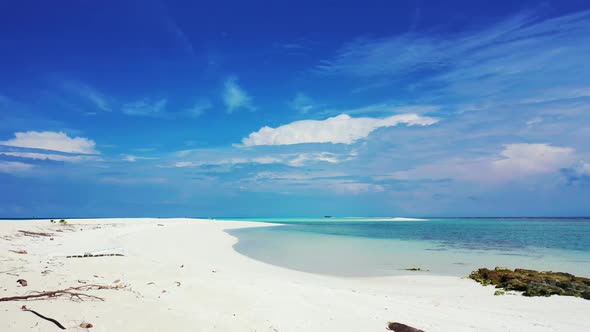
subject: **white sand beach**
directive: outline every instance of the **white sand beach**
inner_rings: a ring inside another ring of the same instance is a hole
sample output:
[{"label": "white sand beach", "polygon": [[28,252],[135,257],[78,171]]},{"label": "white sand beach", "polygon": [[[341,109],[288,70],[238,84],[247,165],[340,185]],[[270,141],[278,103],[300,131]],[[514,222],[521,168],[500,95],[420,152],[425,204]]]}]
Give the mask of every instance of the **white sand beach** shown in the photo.
[{"label": "white sand beach", "polygon": [[[385,331],[388,321],[396,321],[428,331],[590,331],[590,320],[584,319],[590,311],[590,301],[571,297],[529,298],[518,295],[493,296],[495,288],[482,286],[470,280],[453,277],[431,276],[403,276],[372,278],[344,278],[304,273],[262,263],[235,252],[231,247],[238,240],[223,231],[232,228],[264,226],[260,223],[186,219],[89,219],[85,220],[69,220],[67,225],[52,224],[49,220],[27,221],[0,221],[0,297],[23,295],[36,291],[47,291],[92,284],[126,286],[120,289],[94,290],[85,292],[105,299],[76,302],[64,297],[47,300],[0,302],[0,331],[59,331],[58,326],[20,309],[22,305],[60,322],[69,330],[85,330],[79,327],[82,322],[92,323],[91,331],[338,331]],[[120,256],[70,258],[65,256],[86,254],[124,254]],[[51,237],[26,235],[18,230],[53,233]],[[25,279],[29,285],[21,288],[17,279]],[[15,253],[9,250],[26,250],[26,254]]]}]

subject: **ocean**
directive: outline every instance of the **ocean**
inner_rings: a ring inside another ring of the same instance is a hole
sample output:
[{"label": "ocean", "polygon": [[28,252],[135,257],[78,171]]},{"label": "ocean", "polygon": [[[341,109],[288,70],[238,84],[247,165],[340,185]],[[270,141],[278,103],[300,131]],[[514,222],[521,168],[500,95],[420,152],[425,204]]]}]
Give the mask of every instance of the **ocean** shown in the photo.
[{"label": "ocean", "polygon": [[[226,218],[233,220],[259,221],[280,224],[275,226],[229,230],[230,234],[239,239],[234,249],[242,254],[263,262],[300,271],[347,277],[365,277],[399,275],[438,275],[465,276],[477,268],[497,266],[568,272],[573,274],[590,277],[590,218],[441,218],[406,221],[388,218]],[[411,271],[407,269],[420,269],[420,271]]]}]

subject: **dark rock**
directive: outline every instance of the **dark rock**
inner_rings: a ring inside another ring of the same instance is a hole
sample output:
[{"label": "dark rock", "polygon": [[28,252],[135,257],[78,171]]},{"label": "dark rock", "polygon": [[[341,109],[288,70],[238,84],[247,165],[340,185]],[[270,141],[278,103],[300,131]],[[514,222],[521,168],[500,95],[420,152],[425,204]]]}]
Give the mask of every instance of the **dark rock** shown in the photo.
[{"label": "dark rock", "polygon": [[387,328],[389,330],[396,332],[426,332],[424,331],[401,323],[393,322],[389,322]]},{"label": "dark rock", "polygon": [[85,322],[82,322],[79,326],[82,328],[86,328],[86,329],[94,327],[93,326],[93,324]]},{"label": "dark rock", "polygon": [[568,273],[545,271],[538,271],[523,269],[515,269],[514,271],[507,268],[497,267],[493,270],[483,268],[472,272],[469,277],[483,285],[493,285],[504,290],[521,291],[526,296],[543,296],[560,295],[580,297],[590,300],[590,278],[578,277]]},{"label": "dark rock", "polygon": [[403,270],[410,271],[430,271],[428,270],[424,270],[418,267],[414,267],[410,268],[407,268]]},{"label": "dark rock", "polygon": [[537,282],[532,282],[528,283],[526,291],[522,294],[525,296],[541,296],[562,295],[566,295],[564,289],[557,286],[552,285],[549,283]]}]

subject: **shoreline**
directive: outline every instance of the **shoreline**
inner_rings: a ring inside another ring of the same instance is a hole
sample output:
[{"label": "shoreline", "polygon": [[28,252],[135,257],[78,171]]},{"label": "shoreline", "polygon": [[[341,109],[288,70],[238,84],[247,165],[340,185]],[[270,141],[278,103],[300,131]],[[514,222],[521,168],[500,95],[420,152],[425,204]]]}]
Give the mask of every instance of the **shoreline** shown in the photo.
[{"label": "shoreline", "polygon": [[[494,296],[494,287],[484,287],[472,281],[456,277],[412,275],[379,277],[339,277],[300,272],[261,262],[238,253],[232,248],[239,240],[225,231],[231,229],[280,225],[256,222],[200,219],[164,218],[102,219],[71,219],[67,225],[52,224],[47,220],[23,221],[0,221],[0,258],[1,262],[0,275],[0,297],[18,295],[33,291],[50,290],[93,283],[126,285],[125,289],[89,291],[106,300],[75,302],[61,298],[40,301],[0,302],[0,328],[12,331],[48,331],[56,326],[18,308],[24,305],[61,322],[69,330],[78,330],[82,321],[94,324],[92,331],[211,331],[339,331],[384,330],[389,321],[396,321],[428,331],[506,331],[510,330],[553,331],[590,330],[590,322],[580,321],[590,307],[588,300],[568,297],[530,298],[514,295]],[[66,255],[82,255],[86,253],[119,253],[125,255],[66,259]],[[23,235],[19,230],[53,233],[53,239]],[[28,287],[20,287],[15,281],[21,278],[28,281]],[[17,254],[8,250],[26,250],[28,254]]]}]

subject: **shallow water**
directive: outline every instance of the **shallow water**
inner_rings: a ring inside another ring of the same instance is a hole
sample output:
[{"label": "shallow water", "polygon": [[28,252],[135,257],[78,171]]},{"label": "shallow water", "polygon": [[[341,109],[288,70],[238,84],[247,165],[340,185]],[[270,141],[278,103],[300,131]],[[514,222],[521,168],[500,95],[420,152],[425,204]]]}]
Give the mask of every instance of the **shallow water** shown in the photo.
[{"label": "shallow water", "polygon": [[[480,267],[506,266],[545,270],[563,271],[590,277],[590,220],[586,219],[432,219],[421,221],[376,221],[372,218],[326,218],[308,219],[304,218],[270,219],[248,219],[249,220],[283,223],[279,226],[232,230],[228,232],[240,240],[234,247],[238,252],[263,262],[308,272],[344,276],[377,276],[407,274],[429,274],[463,276]],[[418,268],[429,271],[411,272],[407,268]]]}]

